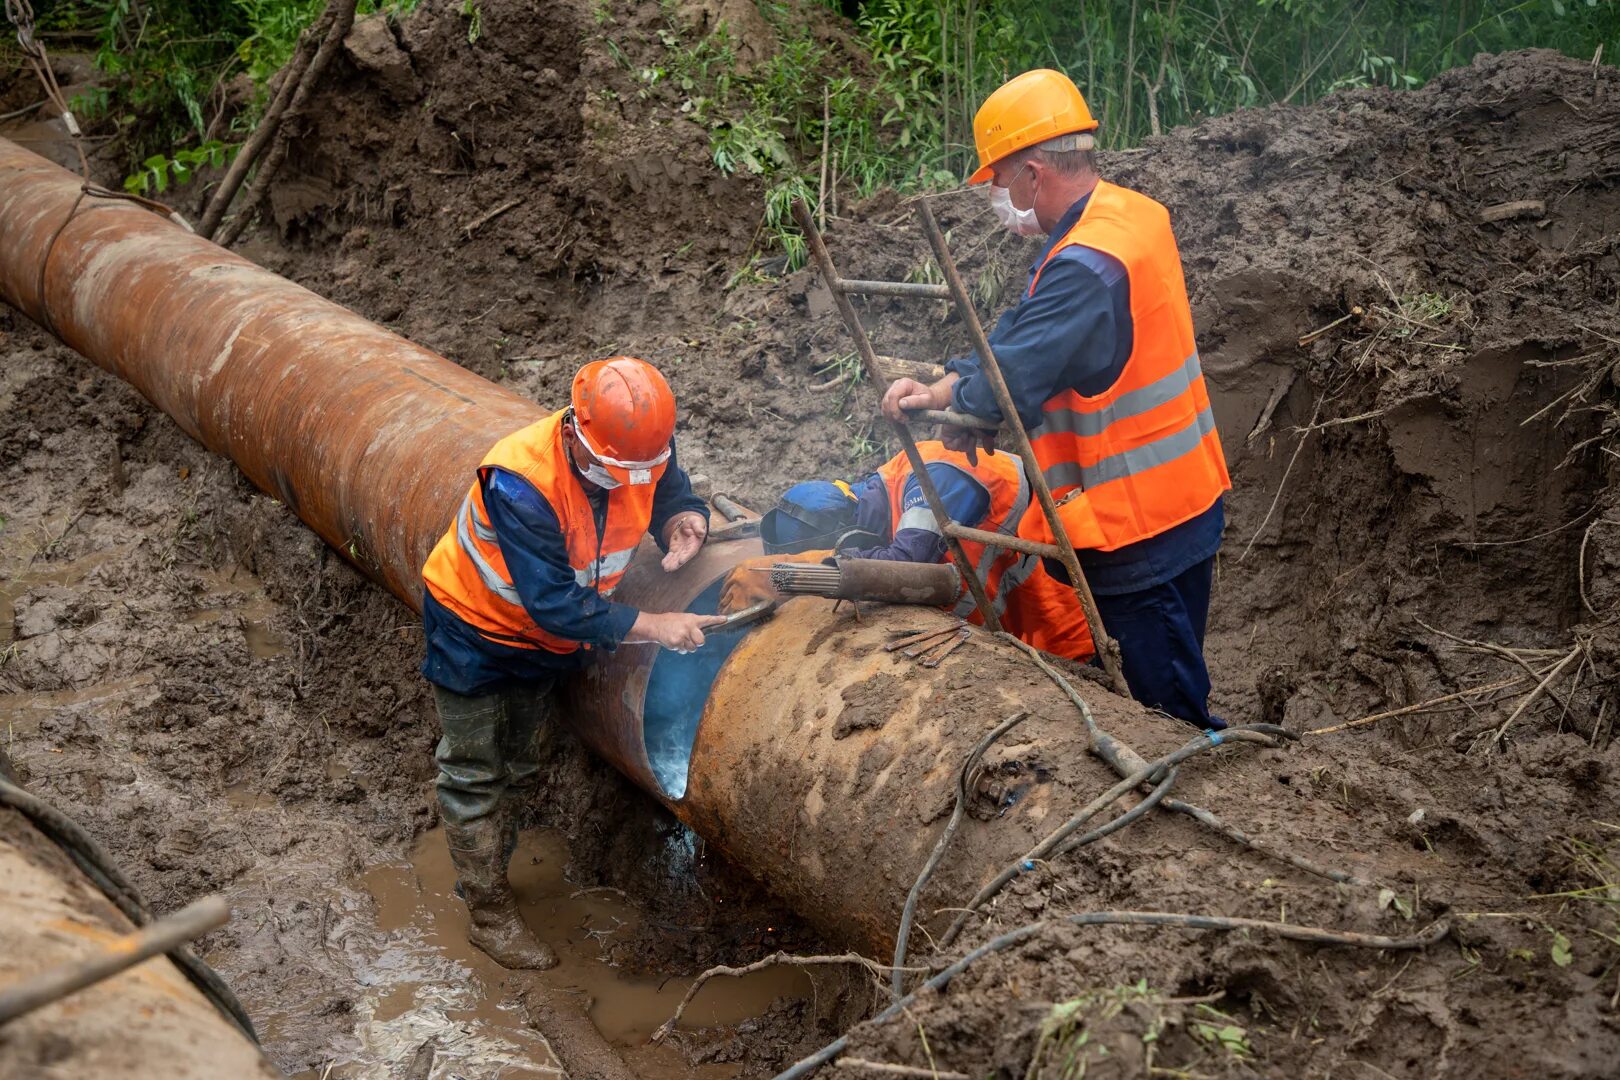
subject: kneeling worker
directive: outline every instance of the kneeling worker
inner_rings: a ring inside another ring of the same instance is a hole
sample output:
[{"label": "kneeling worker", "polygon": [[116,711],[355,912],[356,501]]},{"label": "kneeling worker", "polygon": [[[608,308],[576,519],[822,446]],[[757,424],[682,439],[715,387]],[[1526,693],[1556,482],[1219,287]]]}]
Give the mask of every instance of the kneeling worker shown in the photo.
[{"label": "kneeling worker", "polygon": [[665,551],[663,570],[674,571],[698,553],[708,533],[708,512],[675,460],[675,399],[663,376],[645,360],[617,357],[588,364],[574,376],[571,406],[498,441],[484,459],[451,525],[424,566],[423,619],[427,650],[422,672],[433,685],[443,734],[437,748],[437,793],[450,852],[471,917],[469,940],[507,968],[546,969],[558,962],[551,949],[534,938],[522,921],[506,874],[522,805],[535,786],[538,765],[533,744],[553,707],[550,692],[559,679],[624,643],[655,643],[674,650],[695,650],[718,617],[640,611],[609,599],[646,533]]},{"label": "kneeling worker", "polygon": [[[774,593],[764,568],[790,554],[813,562],[835,554],[856,558],[927,563],[948,560],[947,543],[904,454],[900,454],[854,485],[829,481],[808,481],[792,486],[759,524],[766,555],[733,569],[722,596],[721,611],[735,611]],[[1078,660],[1090,659],[1095,647],[1074,591],[1051,577],[1038,558],[963,540],[967,560],[976,567],[1003,628],[1045,652]],[[1032,496],[1019,459],[1010,453],[978,454],[976,463],[936,441],[918,442],[919,453],[952,521],[991,532],[1015,533]],[[974,622],[982,621],[965,583],[955,613]]]}]

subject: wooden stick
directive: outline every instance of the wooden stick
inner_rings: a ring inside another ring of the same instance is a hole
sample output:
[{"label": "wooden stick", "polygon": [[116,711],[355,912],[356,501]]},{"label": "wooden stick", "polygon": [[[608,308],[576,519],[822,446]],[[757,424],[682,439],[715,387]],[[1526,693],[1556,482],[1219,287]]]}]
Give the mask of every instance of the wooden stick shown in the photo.
[{"label": "wooden stick", "polygon": [[930,654],[921,660],[920,666],[926,669],[936,669],[950,655],[968,641],[971,636],[971,631],[965,628],[953,639],[948,639],[944,646]]},{"label": "wooden stick", "polygon": [[[956,313],[963,322],[980,361],[980,369],[989,382],[1007,430],[1060,551],[1059,557],[1091,630],[1096,653],[1115,690],[1121,696],[1130,698],[1117,643],[1109,636],[1054,499],[1017,412],[1016,407],[968,291],[959,274],[943,232],[927,201],[918,203],[917,214],[952,297]],[[999,621],[995,626],[986,618],[985,627],[993,632],[1000,631]]]},{"label": "wooden stick", "polygon": [[286,124],[302,114],[331,61],[352,28],[356,12],[357,0],[330,0],[328,7],[335,14],[328,30],[301,77],[276,136],[255,176],[238,212],[221,230],[215,241],[222,247],[230,247],[246,228],[257,206],[267,198],[270,186],[284,161],[291,141]]},{"label": "wooden stick", "polygon": [[849,1068],[916,1080],[970,1080],[967,1074],[960,1072],[874,1061],[848,1056],[839,1058],[833,1063],[834,1067]]},{"label": "wooden stick", "polygon": [[[801,198],[792,204],[792,214],[804,235],[811,255],[831,293],[869,378],[875,383],[881,376],[877,358],[868,336],[847,294],[838,287],[839,276],[808,205]],[[891,426],[902,447],[914,477],[936,519],[942,526],[950,521],[949,514],[918,450],[914,439],[904,423],[891,422]],[[994,633],[1002,628],[982,581],[959,540],[947,535],[946,544],[952,560],[972,596],[986,628]]]},{"label": "wooden stick", "polygon": [[949,634],[957,632],[958,627],[954,625],[943,629],[926,630],[904,635],[899,639],[883,646],[885,652],[894,652],[933,638],[943,637]]},{"label": "wooden stick", "polygon": [[519,196],[508,201],[475,219],[462,227],[467,238],[471,239],[479,228],[498,217],[525,202],[527,197]]},{"label": "wooden stick", "polygon": [[0,991],[0,1026],[6,1023],[128,969],[152,957],[169,951],[225,924],[230,917],[229,905],[217,894],[195,902],[176,913],[154,922],[136,932],[119,937],[89,959],[45,971]]},{"label": "wooden stick", "polygon": [[1387,719],[1422,711],[1429,708],[1466,697],[1505,689],[1526,682],[1526,676],[1516,676],[1503,681],[1470,688],[1396,709],[1367,716],[1360,719],[1328,727],[1304,732],[1304,736],[1319,736],[1371,724]]}]

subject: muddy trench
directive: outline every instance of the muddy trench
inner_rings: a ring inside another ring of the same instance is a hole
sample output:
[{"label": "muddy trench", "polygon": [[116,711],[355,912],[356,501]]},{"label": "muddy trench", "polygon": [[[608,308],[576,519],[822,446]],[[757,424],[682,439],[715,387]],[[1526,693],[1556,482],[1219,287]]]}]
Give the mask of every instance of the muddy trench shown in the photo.
[{"label": "muddy trench", "polygon": [[[1411,957],[1319,950],[1247,938],[1054,928],[920,1001],[908,1023],[857,1027],[850,1055],[981,1075],[1057,1075],[1040,1046],[1057,1043],[1101,1075],[1135,1076],[1157,1066],[1206,1075],[1603,1076],[1620,1050],[1620,870],[1612,727],[1619,710],[1620,497],[1615,486],[1620,300],[1620,81],[1611,70],[1528,52],[1481,59],[1414,92],[1353,91],[1313,107],[1234,113],[1105,159],[1105,175],[1159,197],[1175,213],[1202,355],[1234,481],[1207,645],[1219,713],[1309,732],[1518,675],[1520,662],[1583,653],[1497,750],[1486,744],[1525,692],[1456,700],[1281,751],[1215,755],[1188,772],[1186,797],[1317,857],[1375,866],[1391,898],[1327,885],[1163,816],[1018,879],[961,946],[1046,915],[1113,907],[1216,912],[1389,933],[1448,918],[1445,944]],[[0,744],[29,785],[84,824],[162,911],[219,891],[235,915],[202,949],[250,1009],[272,1062],[292,1077],[534,1077],[563,1071],[531,1021],[530,984],[469,950],[432,799],[435,720],[414,616],[131,389],[8,308],[0,317]],[[544,405],[559,401],[578,362],[619,351],[648,357],[671,375],[686,468],[760,506],[795,478],[857,475],[889,455],[864,382],[829,386],[827,364],[850,350],[826,291],[811,271],[733,283],[755,240],[759,184],[713,170],[705,134],[624,66],[659,55],[657,5],[617,5],[606,28],[583,6],[485,2],[476,46],[449,4],[359,25],[240,253]],[[769,1076],[885,1003],[866,975],[781,969],[709,984],[671,1041],[647,1043],[703,968],[839,948],[559,730],[547,734],[541,785],[513,871],[527,919],[564,957],[542,992],[584,1013],[639,1076]],[[844,210],[828,237],[849,276],[904,279],[927,262],[906,201],[889,193]],[[1034,248],[1000,233],[974,191],[936,200],[964,269],[992,310],[1013,302]],[[933,360],[964,350],[962,327],[930,307],[873,299],[862,310],[882,352]],[[61,135],[47,124],[0,128],[0,136],[59,155]],[[1482,223],[1482,209],[1530,197],[1540,212]],[[1041,1027],[1062,1002],[1075,1003],[1069,1033]],[[1004,759],[1045,768],[1041,747],[1015,746]],[[516,194],[522,203],[474,231],[465,226]],[[1243,1052],[1199,1031],[1238,1025]],[[1003,672],[964,657],[961,679]]]}]

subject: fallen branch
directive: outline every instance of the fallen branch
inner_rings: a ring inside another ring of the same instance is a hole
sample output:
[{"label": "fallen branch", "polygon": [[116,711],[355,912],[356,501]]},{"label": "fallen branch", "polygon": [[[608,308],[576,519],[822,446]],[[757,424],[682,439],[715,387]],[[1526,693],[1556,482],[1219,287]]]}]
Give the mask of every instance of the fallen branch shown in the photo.
[{"label": "fallen branch", "polygon": [[1338,318],[1313,331],[1299,337],[1297,344],[1301,347],[1307,346],[1333,329],[1348,321],[1361,318],[1365,314],[1364,309],[1359,306],[1352,306],[1349,313]]},{"label": "fallen branch", "polygon": [[[889,967],[855,953],[831,955],[796,956],[782,952],[778,952],[742,967],[719,965],[705,970],[692,983],[670,1019],[659,1026],[650,1036],[649,1043],[659,1043],[671,1033],[692,1001],[710,978],[721,976],[740,977],[775,966],[810,967],[820,966],[853,965],[864,967],[875,975],[889,972]],[[927,968],[911,968],[905,970],[926,972]]]},{"label": "fallen branch", "polygon": [[206,206],[197,229],[198,234],[208,239],[212,239],[248,173],[278,129],[284,115],[320,43],[329,32],[334,14],[334,5],[329,5],[320,19],[300,36],[295,52],[284,68],[282,82],[263,118],[236,155]]},{"label": "fallen branch", "polygon": [[1482,210],[1479,215],[1481,223],[1491,223],[1526,216],[1544,216],[1546,208],[1544,200],[1520,200],[1493,205]]},{"label": "fallen branch", "polygon": [[1435,706],[1478,694],[1494,692],[1526,682],[1526,676],[1516,676],[1499,682],[1473,687],[1399,708],[1374,714],[1352,721],[1304,732],[1304,736],[1320,736],[1367,725],[1387,719],[1419,712]]},{"label": "fallen branch", "polygon": [[[871,1020],[871,1024],[882,1024],[908,1009],[924,991],[938,991],[982,957],[1025,943],[1046,929],[1065,924],[1076,926],[1113,925],[1142,925],[1227,932],[1249,930],[1271,933],[1283,938],[1307,943],[1393,950],[1420,950],[1441,941],[1449,932],[1449,923],[1436,922],[1419,934],[1401,938],[1336,931],[1263,920],[1157,912],[1111,911],[1074,914],[1063,919],[1029,924],[991,939],[925,982],[919,990],[894,1003]],[[849,1045],[848,1033],[775,1076],[774,1080],[800,1080],[839,1055]]]},{"label": "fallen branch", "polygon": [[1548,689],[1551,683],[1564,668],[1583,653],[1578,643],[1568,654],[1548,671],[1541,681],[1521,702],[1491,737],[1490,744],[1493,748],[1499,746],[1507,730],[1517,718],[1526,712]]},{"label": "fallen branch", "polygon": [[[1092,741],[1092,751],[1123,777],[1145,764],[1141,756],[1105,731],[1097,724],[1087,705],[1066,678],[1042,658],[1038,651],[1013,636],[1002,634],[1002,638],[1025,652],[1049,678],[1053,680],[1079,709]],[[1256,840],[1226,823],[1207,809],[1172,798],[1165,798],[1161,804],[1165,809],[1188,816],[1260,854],[1278,859],[1306,872],[1345,884],[1370,884],[1356,875],[1322,866],[1304,857],[1287,853]],[[1284,733],[1287,738],[1298,739],[1297,735]]]},{"label": "fallen branch", "polygon": [[[1025,854],[1006,867],[969,900],[940,940],[940,947],[947,947],[953,943],[979,909],[1020,874],[1039,862],[1100,839],[1126,826],[1152,810],[1165,797],[1175,780],[1178,766],[1188,759],[1225,742],[1261,741],[1268,746],[1275,745],[1267,735],[1276,731],[1272,725],[1254,725],[1249,727],[1206,732],[1164,757],[1144,764],[1092,801],[1050,833]],[[1083,825],[1113,803],[1145,783],[1155,784],[1154,790],[1140,803],[1098,828],[1068,844],[1063,843]]]},{"label": "fallen branch", "polygon": [[1319,396],[1313,409],[1313,413],[1305,431],[1300,438],[1284,472],[1275,495],[1262,521],[1251,537],[1243,552],[1238,558],[1238,562],[1244,562],[1258,539],[1263,533],[1277,508],[1289,477],[1309,437],[1311,426],[1315,425],[1321,410],[1322,398]]},{"label": "fallen branch", "polygon": [[[1509,660],[1519,665],[1530,679],[1539,679],[1542,673],[1535,670],[1518,650],[1492,642],[1463,638],[1431,626],[1420,619],[1413,619],[1420,625],[1430,631],[1459,645],[1496,655]],[[1554,699],[1565,712],[1570,711],[1570,704],[1553,692]]]},{"label": "fallen branch", "polygon": [[252,216],[255,208],[267,197],[270,186],[285,159],[290,142],[286,124],[302,114],[314,91],[353,25],[358,0],[330,0],[327,9],[334,14],[327,32],[299,80],[281,124],[277,128],[274,141],[245,198],[241,209],[224,228],[216,241],[221,247],[228,247],[241,235]]}]

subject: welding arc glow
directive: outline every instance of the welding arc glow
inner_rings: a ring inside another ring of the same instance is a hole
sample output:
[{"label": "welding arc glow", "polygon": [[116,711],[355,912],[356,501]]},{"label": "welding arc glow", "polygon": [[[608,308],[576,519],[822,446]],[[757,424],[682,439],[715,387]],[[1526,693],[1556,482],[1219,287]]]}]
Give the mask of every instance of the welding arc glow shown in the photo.
[{"label": "welding arc glow", "polygon": [[[652,666],[643,700],[642,717],[644,747],[655,779],[666,797],[677,800],[685,796],[691,754],[710,688],[727,658],[748,631],[747,627],[731,631],[707,634],[705,646],[685,655],[661,648]],[[723,578],[697,597],[686,610],[699,614],[715,614]]]}]

